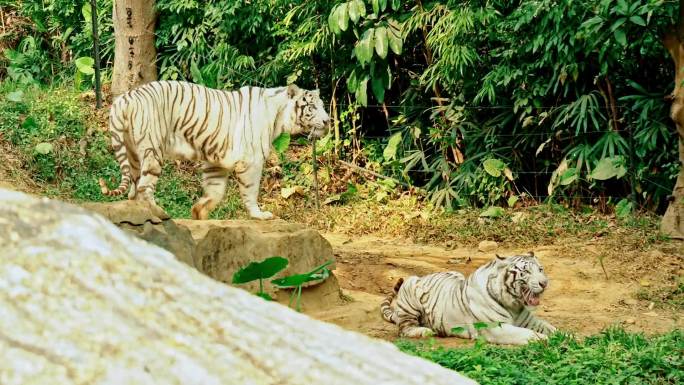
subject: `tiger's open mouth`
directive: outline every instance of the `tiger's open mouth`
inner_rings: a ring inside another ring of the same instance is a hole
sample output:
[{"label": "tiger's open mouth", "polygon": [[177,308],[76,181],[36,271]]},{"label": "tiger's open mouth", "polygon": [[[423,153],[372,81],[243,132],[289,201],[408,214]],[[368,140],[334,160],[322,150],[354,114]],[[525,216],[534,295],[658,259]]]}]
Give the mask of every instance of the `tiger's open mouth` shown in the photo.
[{"label": "tiger's open mouth", "polygon": [[526,306],[538,306],[540,302],[541,296],[543,292],[535,293],[534,293],[528,288],[524,288],[522,292],[522,294],[523,300]]}]

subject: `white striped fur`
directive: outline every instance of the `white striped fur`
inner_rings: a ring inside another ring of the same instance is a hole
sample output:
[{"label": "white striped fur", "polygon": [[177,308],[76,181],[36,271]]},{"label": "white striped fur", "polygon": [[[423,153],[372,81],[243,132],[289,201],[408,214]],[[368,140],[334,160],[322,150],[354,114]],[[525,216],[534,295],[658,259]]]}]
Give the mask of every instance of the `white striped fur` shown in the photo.
[{"label": "white striped fur", "polygon": [[234,91],[221,91],[190,83],[173,81],[156,81],[127,92],[115,100],[110,110],[110,132],[113,146],[122,176],[120,185],[111,191],[100,178],[101,192],[106,195],[121,195],[130,188],[129,199],[145,200],[155,205],[154,190],[164,162],[167,158],[202,161],[204,194],[192,208],[193,219],[206,219],[211,211],[224,197],[228,174],[235,171],[242,200],[251,217],[259,219],[271,219],[273,215],[260,209],[257,202],[263,165],[269,154],[273,140],[283,132],[319,137],[327,133],[329,118],[317,90],[311,91],[300,89],[295,85],[273,88],[243,87]]},{"label": "white striped fur", "polygon": [[[381,312],[384,319],[398,325],[400,336],[417,338],[435,335],[442,336],[454,336],[473,339],[481,335],[490,343],[523,345],[532,340],[547,338],[548,334],[556,330],[551,324],[534,316],[531,311],[539,304],[540,297],[548,285],[548,280],[538,259],[531,252],[527,255],[518,255],[505,258],[499,257],[480,267],[467,278],[457,272],[440,272],[421,277],[412,276],[397,282],[393,292],[381,304]],[[487,323],[489,327],[478,330],[474,325],[483,322]]]}]

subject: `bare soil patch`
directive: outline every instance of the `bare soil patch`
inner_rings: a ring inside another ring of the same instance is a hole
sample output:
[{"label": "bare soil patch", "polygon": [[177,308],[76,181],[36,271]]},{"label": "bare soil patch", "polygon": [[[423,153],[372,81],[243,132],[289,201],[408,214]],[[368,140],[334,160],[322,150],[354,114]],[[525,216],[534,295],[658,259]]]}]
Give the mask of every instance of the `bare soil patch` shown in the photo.
[{"label": "bare soil patch", "polygon": [[[680,307],[660,306],[639,298],[638,293],[646,286],[662,284],[671,280],[673,274],[680,274],[682,267],[681,250],[620,252],[620,257],[613,254],[614,247],[609,244],[558,242],[553,245],[540,245],[531,249],[539,256],[551,279],[550,287],[536,313],[561,329],[583,336],[596,333],[609,325],[621,324],[626,330],[644,332],[648,334],[660,333],[684,326],[684,312]],[[379,304],[400,276],[422,275],[437,271],[454,270],[468,274],[494,257],[494,253],[510,255],[527,251],[503,247],[489,253],[480,252],[473,248],[461,247],[450,250],[443,247],[419,245],[400,239],[386,239],[370,236],[351,237],[338,234],[325,234],[331,243],[338,262],[335,273],[344,294],[350,300],[336,306],[324,308],[310,305],[303,310],[313,317],[378,338],[393,340],[397,338],[396,326],[382,321],[379,312]],[[467,342],[454,338],[440,340],[445,345],[457,345]],[[603,255],[605,272],[598,260],[598,255]]]}]

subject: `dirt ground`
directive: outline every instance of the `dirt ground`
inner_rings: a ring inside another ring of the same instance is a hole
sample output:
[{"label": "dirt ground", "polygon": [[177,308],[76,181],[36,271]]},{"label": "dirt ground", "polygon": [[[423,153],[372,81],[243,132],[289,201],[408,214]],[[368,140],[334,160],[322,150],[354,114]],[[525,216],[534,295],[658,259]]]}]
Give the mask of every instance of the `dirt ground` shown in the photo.
[{"label": "dirt ground", "polygon": [[[330,299],[317,304],[314,298],[304,298],[304,312],[315,318],[378,338],[392,340],[397,338],[396,326],[383,321],[379,314],[379,304],[400,276],[421,275],[444,270],[455,270],[468,274],[498,254],[510,255],[527,251],[501,248],[486,254],[471,248],[459,248],[451,250],[442,247],[418,245],[395,239],[385,239],[369,236],[353,237],[337,234],[324,234],[333,247],[337,261],[335,274],[346,300],[331,307]],[[637,299],[637,292],[650,282],[642,278],[638,280],[621,270],[626,265],[620,261],[605,265],[605,273],[597,258],[590,257],[600,252],[600,246],[587,245],[566,245],[538,246],[533,249],[550,277],[550,286],[537,310],[537,315],[548,320],[560,329],[582,336],[595,333],[610,325],[621,324],[629,331],[641,331],[648,334],[659,333],[684,326],[684,311],[670,307],[654,306],[650,301]],[[681,272],[681,255],[668,258],[656,254],[666,266],[658,269],[665,274]],[[456,338],[439,339],[443,345],[457,345],[467,342]]]}]

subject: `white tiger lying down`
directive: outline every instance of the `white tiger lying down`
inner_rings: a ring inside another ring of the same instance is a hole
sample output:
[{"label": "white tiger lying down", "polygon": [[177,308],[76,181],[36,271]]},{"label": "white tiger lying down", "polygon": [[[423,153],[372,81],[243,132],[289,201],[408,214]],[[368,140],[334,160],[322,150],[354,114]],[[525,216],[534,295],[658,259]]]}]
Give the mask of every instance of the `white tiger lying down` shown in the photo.
[{"label": "white tiger lying down", "polygon": [[[442,272],[420,277],[412,276],[397,282],[392,293],[380,305],[383,319],[398,325],[400,335],[404,337],[453,336],[473,339],[481,334],[489,343],[523,345],[532,340],[546,339],[548,335],[557,329],[550,324],[534,316],[530,311],[540,303],[540,298],[547,286],[549,281],[540,263],[531,251],[526,255],[517,255],[509,257],[501,257],[497,255],[495,259],[477,269],[467,279],[459,272]],[[490,327],[478,330],[473,325],[478,322],[486,322]]]}]

